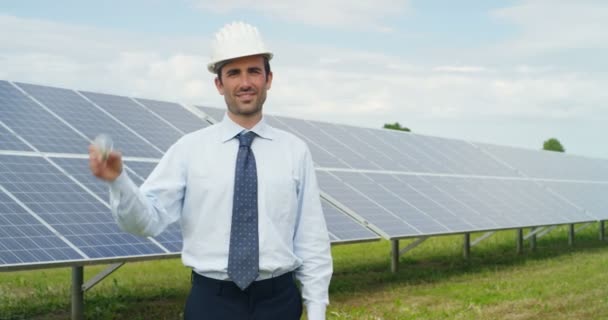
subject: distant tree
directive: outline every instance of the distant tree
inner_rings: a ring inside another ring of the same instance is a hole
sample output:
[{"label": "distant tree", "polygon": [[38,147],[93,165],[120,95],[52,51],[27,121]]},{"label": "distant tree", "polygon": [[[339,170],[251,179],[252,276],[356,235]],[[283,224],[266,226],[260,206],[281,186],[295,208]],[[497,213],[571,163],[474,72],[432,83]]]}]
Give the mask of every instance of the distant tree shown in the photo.
[{"label": "distant tree", "polygon": [[412,131],[410,129],[406,127],[402,127],[399,123],[400,122],[396,122],[392,124],[389,123],[385,124],[384,123],[384,128],[388,129],[404,131],[408,132]]},{"label": "distant tree", "polygon": [[558,139],[554,138],[547,139],[549,140],[544,141],[543,148],[544,150],[560,152],[565,152],[565,150],[561,143],[560,143]]}]

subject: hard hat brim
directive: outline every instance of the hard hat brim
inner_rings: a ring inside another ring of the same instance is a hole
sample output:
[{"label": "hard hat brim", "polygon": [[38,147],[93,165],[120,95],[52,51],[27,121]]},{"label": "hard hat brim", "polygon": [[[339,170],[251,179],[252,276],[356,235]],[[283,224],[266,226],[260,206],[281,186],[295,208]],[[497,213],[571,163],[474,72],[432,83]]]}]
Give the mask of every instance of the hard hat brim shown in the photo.
[{"label": "hard hat brim", "polygon": [[217,74],[218,69],[220,69],[220,67],[233,60],[246,57],[261,55],[267,57],[269,61],[273,58],[273,53],[271,52],[262,52],[258,53],[243,55],[235,55],[235,56],[220,60],[208,63],[207,67],[208,71],[214,74]]}]

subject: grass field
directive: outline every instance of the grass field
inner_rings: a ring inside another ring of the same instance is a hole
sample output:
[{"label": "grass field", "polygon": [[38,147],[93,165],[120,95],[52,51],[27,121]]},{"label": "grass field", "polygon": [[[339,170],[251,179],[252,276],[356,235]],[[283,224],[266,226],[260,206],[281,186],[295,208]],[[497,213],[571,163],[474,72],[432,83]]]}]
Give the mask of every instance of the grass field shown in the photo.
[{"label": "grass field", "polygon": [[[328,319],[585,319],[608,319],[608,242],[598,241],[597,226],[592,226],[578,233],[574,247],[568,246],[566,227],[558,228],[537,241],[537,251],[531,252],[527,247],[524,254],[518,255],[515,250],[515,231],[503,231],[473,247],[470,261],[462,258],[462,235],[431,238],[400,259],[400,271],[396,274],[390,273],[390,243],[386,241],[338,246],[333,247],[335,270],[330,290],[331,304],[328,309]],[[128,263],[85,295],[86,319],[180,319],[184,301],[189,289],[189,270],[182,266],[179,259]],[[70,319],[70,268],[0,273],[0,319]],[[106,266],[85,267],[85,280],[101,270]],[[402,247],[409,241],[403,240]]]}]

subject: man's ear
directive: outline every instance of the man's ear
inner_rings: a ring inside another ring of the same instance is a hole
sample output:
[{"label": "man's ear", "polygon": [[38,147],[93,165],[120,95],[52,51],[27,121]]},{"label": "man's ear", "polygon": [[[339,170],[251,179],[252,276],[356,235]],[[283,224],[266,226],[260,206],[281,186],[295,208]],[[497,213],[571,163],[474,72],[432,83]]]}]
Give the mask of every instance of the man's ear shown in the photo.
[{"label": "man's ear", "polygon": [[222,81],[218,78],[220,77],[216,77],[214,81],[214,82],[219,94],[222,95],[224,95],[224,87]]},{"label": "man's ear", "polygon": [[273,78],[273,74],[271,70],[267,76],[266,86],[266,90],[269,90],[271,87]]}]

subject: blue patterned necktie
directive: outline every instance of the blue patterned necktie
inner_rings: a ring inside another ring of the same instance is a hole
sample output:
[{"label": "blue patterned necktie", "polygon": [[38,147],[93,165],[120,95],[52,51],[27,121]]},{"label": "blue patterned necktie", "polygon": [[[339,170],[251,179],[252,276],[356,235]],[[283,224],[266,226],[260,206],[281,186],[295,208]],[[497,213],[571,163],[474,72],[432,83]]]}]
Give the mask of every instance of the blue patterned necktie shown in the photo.
[{"label": "blue patterned necktie", "polygon": [[252,132],[237,135],[239,142],[239,148],[236,162],[232,220],[229,251],[228,268],[228,274],[231,280],[235,283],[243,290],[249,286],[258,276],[259,266],[258,219],[257,190],[257,176],[255,158],[251,148],[251,144],[256,135]]}]

